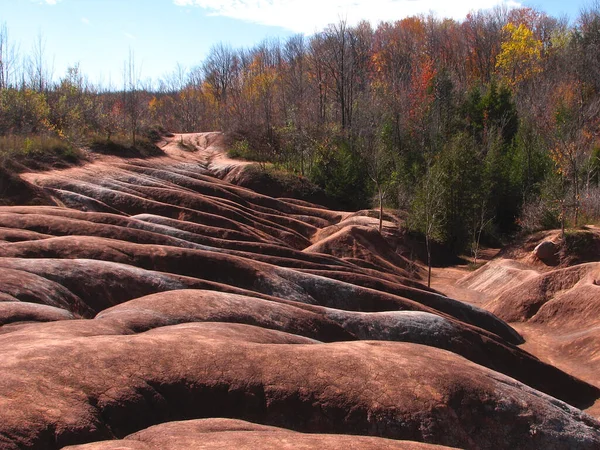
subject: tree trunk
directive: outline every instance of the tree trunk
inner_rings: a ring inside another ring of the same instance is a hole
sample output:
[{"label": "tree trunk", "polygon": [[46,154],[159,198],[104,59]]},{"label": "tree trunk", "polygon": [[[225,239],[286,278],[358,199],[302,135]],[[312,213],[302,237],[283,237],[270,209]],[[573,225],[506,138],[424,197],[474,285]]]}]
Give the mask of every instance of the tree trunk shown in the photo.
[{"label": "tree trunk", "polygon": [[430,241],[429,236],[426,236],[427,258],[428,256],[428,282],[427,286],[431,288],[431,277],[432,271],[431,254]]},{"label": "tree trunk", "polygon": [[380,235],[382,233],[383,219],[383,193],[381,189],[379,189],[379,231]]},{"label": "tree trunk", "polygon": [[565,207],[565,200],[563,199],[561,206],[561,239],[564,240],[565,238],[565,218],[566,214]]},{"label": "tree trunk", "polygon": [[574,226],[576,227],[578,226],[579,204],[579,196],[578,173],[578,169],[575,161],[573,164],[573,178],[574,190],[573,194],[574,196],[573,200],[574,214]]}]

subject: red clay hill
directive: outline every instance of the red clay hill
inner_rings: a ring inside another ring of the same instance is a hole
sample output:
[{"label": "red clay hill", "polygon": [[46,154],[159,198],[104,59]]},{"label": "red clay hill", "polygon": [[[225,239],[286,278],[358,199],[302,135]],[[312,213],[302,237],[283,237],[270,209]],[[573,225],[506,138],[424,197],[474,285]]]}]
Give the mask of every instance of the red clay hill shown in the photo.
[{"label": "red clay hill", "polygon": [[[24,174],[18,182],[44,200],[43,205],[0,206],[0,449],[227,449],[232,448],[397,449],[461,448],[480,449],[600,449],[600,422],[584,412],[600,397],[594,378],[583,381],[522,350],[523,337],[504,320],[529,320],[534,309],[540,321],[552,327],[557,313],[540,305],[539,292],[554,300],[557,294],[534,272],[519,276],[531,296],[515,295],[488,310],[450,298],[421,284],[421,269],[403,256],[391,238],[396,224],[387,222],[384,237],[376,231],[376,220],[363,215],[335,211],[304,201],[271,197],[224,181],[232,171],[241,172],[244,164],[227,158],[221,133],[176,135],[160,143],[165,155],[144,159],[99,155],[77,168]],[[586,293],[595,286],[594,262],[560,278]],[[578,309],[576,294],[567,303]]]}]

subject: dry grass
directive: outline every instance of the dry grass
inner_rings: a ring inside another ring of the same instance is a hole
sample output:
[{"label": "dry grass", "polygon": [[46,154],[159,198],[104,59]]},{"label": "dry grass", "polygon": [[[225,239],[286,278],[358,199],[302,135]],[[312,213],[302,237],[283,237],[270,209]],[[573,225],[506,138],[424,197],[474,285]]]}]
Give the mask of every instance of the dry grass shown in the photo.
[{"label": "dry grass", "polygon": [[20,136],[16,135],[4,136],[0,136],[0,159],[4,164],[33,169],[37,169],[49,167],[61,167],[71,165],[80,161],[83,157],[82,152],[65,141],[55,136],[39,134],[41,135]]}]

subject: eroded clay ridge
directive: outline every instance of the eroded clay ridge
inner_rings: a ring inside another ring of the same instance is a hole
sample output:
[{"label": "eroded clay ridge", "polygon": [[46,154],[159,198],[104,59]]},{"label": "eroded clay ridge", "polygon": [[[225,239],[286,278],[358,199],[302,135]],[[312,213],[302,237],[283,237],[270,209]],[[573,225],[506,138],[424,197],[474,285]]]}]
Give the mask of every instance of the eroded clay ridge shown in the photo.
[{"label": "eroded clay ridge", "polygon": [[[185,136],[197,145],[197,153],[177,152],[173,142],[166,142],[166,156],[144,160],[106,158],[76,169],[24,175],[25,180],[45,190],[57,205],[0,207],[0,448],[54,449],[77,444],[83,449],[284,448],[384,448],[422,449],[440,445],[462,448],[600,448],[600,423],[580,411],[598,399],[600,391],[517,348],[523,338],[506,323],[486,311],[453,300],[424,287],[412,267],[364,216],[333,211],[308,203],[268,197],[222,181],[233,164],[211,145],[217,134]],[[385,237],[394,233],[390,223]]]}]

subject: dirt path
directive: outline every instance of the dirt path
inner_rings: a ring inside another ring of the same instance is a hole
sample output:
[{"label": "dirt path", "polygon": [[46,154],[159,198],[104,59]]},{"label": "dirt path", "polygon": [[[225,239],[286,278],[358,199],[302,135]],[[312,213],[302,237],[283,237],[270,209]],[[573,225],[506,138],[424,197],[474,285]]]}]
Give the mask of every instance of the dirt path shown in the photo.
[{"label": "dirt path", "polygon": [[[490,298],[484,293],[457,286],[457,282],[465,276],[474,271],[468,264],[439,268],[434,268],[432,272],[432,287],[438,291],[443,293],[448,296],[474,305],[481,306]],[[491,260],[499,253],[500,249],[485,249],[481,251],[479,259],[480,262],[485,264]]]}]

